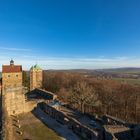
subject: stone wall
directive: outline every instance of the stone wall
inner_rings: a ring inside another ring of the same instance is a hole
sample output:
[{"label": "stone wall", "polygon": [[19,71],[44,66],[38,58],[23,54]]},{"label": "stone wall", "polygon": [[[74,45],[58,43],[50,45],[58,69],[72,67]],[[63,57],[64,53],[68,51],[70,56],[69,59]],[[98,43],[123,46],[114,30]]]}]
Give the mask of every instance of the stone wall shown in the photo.
[{"label": "stone wall", "polygon": [[[114,139],[112,138],[119,140],[124,140],[133,139],[137,140],[140,139],[140,125],[130,124],[115,117],[113,117],[109,115],[106,115],[101,118],[103,119],[105,124],[107,124],[110,129],[111,127],[112,126],[115,131],[116,128],[116,132],[110,132],[111,135],[107,134],[106,132],[107,135],[105,136],[108,137],[108,139],[106,140],[110,140]],[[108,131],[106,126],[105,129],[107,131]],[[122,130],[120,132],[120,130],[122,126]],[[110,137],[110,139],[109,139],[109,135]],[[117,127],[119,126],[120,128]],[[117,131],[118,128],[118,133]]]},{"label": "stone wall", "polygon": [[31,70],[30,73],[30,90],[34,90],[36,88],[42,88],[43,75],[42,70]]},{"label": "stone wall", "polygon": [[24,112],[30,112],[37,106],[37,102],[31,101],[27,102],[25,102],[25,108]]},{"label": "stone wall", "polygon": [[4,91],[5,89],[6,88],[10,88],[21,87],[22,85],[22,72],[17,72],[19,73],[2,73],[2,85]]},{"label": "stone wall", "polygon": [[105,124],[114,125],[122,125],[127,127],[129,124],[124,121],[119,119],[115,117],[113,117],[109,115],[105,115],[102,117],[102,121],[103,120]]},{"label": "stone wall", "polygon": [[19,114],[24,112],[25,106],[24,107],[25,103],[25,98],[23,93],[22,80],[22,72],[14,72],[12,73],[2,73],[2,95],[4,99],[5,100],[3,100],[8,113],[8,115]]},{"label": "stone wall", "polygon": [[133,139],[131,130],[126,130],[128,131],[124,131],[120,133],[116,133],[114,134],[115,138],[117,138],[119,140],[126,140]]},{"label": "stone wall", "polygon": [[47,100],[56,100],[57,99],[57,95],[51,92],[41,89],[35,88],[37,89],[35,89],[31,92],[34,92],[41,96],[43,96],[41,97]]},{"label": "stone wall", "polygon": [[54,94],[45,90],[41,89],[35,89],[31,91],[26,94],[25,108],[25,112],[29,112],[33,110],[37,105],[39,103],[44,101],[44,102],[48,103],[56,99],[57,99],[57,95]]},{"label": "stone wall", "polygon": [[45,112],[53,118],[55,119],[62,124],[68,125],[66,126],[70,129],[72,129],[72,131],[81,137],[82,137],[89,140],[103,140],[104,133],[103,130],[97,130],[99,131],[91,129],[88,127],[80,123],[80,122],[73,118],[69,116],[68,116],[62,112],[57,110],[54,108],[50,106],[45,103],[41,103],[37,105]]},{"label": "stone wall", "polygon": [[84,125],[75,119],[69,116],[60,110],[58,110],[51,106],[43,102],[38,104],[39,108],[40,108],[47,114],[51,117],[55,119],[60,123],[67,126],[70,129],[72,129],[72,131],[81,137],[85,138],[83,139],[94,140],[121,140],[136,139],[140,139],[140,134],[139,136],[140,131],[140,127],[139,125],[134,128],[131,128],[131,124],[125,123],[124,121],[120,120],[117,118],[107,115],[103,117],[103,122],[107,124],[107,127],[113,131],[111,132],[107,131],[105,126],[105,129],[92,129]]},{"label": "stone wall", "polygon": [[140,140],[140,125],[139,125],[135,127],[134,130],[134,136],[135,140]]},{"label": "stone wall", "polygon": [[10,91],[8,88],[7,92],[5,89],[3,92],[3,96],[4,100],[3,100],[7,111],[8,113],[8,115],[14,115],[22,113],[26,112],[25,111],[25,95],[23,93],[22,88],[17,89],[19,90],[12,89],[14,90],[11,89]]}]

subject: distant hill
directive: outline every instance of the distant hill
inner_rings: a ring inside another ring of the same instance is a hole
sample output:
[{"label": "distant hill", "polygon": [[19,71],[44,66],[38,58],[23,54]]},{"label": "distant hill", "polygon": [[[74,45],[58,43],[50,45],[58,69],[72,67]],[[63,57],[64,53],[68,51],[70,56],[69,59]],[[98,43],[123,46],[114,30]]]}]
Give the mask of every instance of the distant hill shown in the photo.
[{"label": "distant hill", "polygon": [[50,71],[67,72],[71,72],[86,73],[94,73],[98,72],[113,73],[132,73],[132,74],[136,73],[140,73],[140,68],[135,68],[132,67],[128,68],[117,68],[103,69],[76,69],[62,70],[47,70]]},{"label": "distant hill", "polygon": [[103,72],[116,73],[130,73],[135,74],[140,73],[140,68],[133,68],[129,67],[131,68],[118,68],[106,69],[96,70],[99,71]]},{"label": "distant hill", "polygon": [[140,79],[140,68],[133,68],[129,67],[131,68],[120,68],[104,69],[97,69],[93,70],[87,69],[78,69],[62,70],[49,70],[47,71],[56,72],[67,72],[78,73],[82,74],[87,77],[95,77],[110,78],[108,77],[113,78],[125,78],[129,79],[127,78],[132,79]]}]

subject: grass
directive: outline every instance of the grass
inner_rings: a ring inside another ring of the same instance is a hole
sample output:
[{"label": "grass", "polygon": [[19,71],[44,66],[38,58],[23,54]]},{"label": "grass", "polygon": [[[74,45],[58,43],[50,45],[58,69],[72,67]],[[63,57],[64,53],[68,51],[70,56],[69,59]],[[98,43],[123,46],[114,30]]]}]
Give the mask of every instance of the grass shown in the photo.
[{"label": "grass", "polygon": [[33,140],[62,140],[62,138],[52,130],[45,125],[40,121],[32,114],[30,113],[26,113],[28,114],[25,114],[19,117],[20,122],[21,126],[20,130],[24,133],[23,134],[21,137],[17,132],[16,134],[17,129],[14,125],[14,131],[16,139],[17,140],[28,140],[26,139]]}]

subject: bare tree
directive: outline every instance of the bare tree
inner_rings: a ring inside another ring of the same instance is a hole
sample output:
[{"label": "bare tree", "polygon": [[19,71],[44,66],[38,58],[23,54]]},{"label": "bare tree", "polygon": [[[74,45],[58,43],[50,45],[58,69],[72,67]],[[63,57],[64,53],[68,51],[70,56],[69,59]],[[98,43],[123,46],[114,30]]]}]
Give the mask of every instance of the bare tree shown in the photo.
[{"label": "bare tree", "polygon": [[88,104],[93,104],[91,105],[95,104],[94,105],[97,103],[98,99],[97,94],[96,94],[94,89],[85,82],[78,82],[74,87],[72,90],[70,98],[70,102],[76,104],[80,105],[80,109],[83,114],[85,111],[85,105]]},{"label": "bare tree", "polygon": [[59,99],[62,101],[67,103],[70,95],[69,90],[68,90],[65,88],[61,88],[57,94]]}]

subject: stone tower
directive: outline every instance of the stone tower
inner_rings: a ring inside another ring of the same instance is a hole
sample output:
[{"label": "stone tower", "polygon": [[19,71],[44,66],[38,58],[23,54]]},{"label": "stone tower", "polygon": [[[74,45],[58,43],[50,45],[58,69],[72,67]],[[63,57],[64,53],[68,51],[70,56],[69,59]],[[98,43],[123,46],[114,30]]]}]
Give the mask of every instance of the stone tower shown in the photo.
[{"label": "stone tower", "polygon": [[9,115],[15,114],[19,114],[23,112],[24,112],[25,98],[24,93],[23,95],[22,78],[22,66],[20,65],[14,65],[14,61],[12,59],[10,62],[10,65],[3,65],[2,68],[2,95],[4,99],[4,103],[7,111]]},{"label": "stone tower", "polygon": [[30,70],[30,91],[36,88],[42,88],[43,76],[43,72],[41,68],[36,64],[37,65],[32,66]]}]

